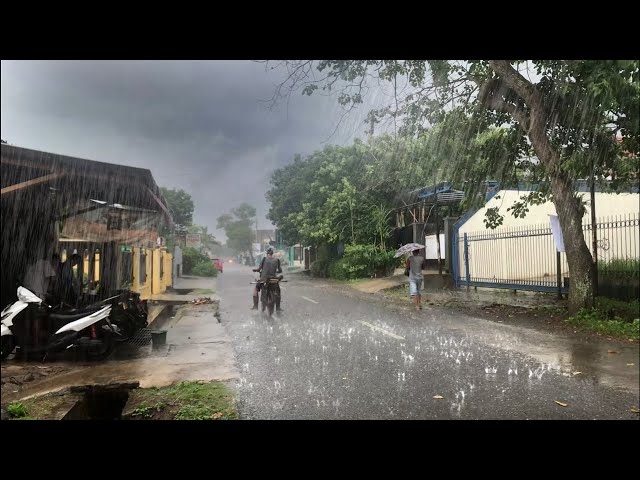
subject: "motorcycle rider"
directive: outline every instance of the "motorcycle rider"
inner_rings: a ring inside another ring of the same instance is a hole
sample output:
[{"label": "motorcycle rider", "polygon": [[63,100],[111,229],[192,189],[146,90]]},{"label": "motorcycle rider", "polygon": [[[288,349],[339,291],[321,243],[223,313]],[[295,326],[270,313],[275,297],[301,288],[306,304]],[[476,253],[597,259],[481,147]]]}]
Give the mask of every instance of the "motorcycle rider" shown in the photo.
[{"label": "motorcycle rider", "polygon": [[[262,260],[259,267],[252,271],[260,273],[260,281],[265,282],[272,278],[276,278],[278,273],[282,273],[281,265],[279,259],[273,257],[273,248],[267,248],[267,255]],[[253,291],[253,305],[252,310],[258,310],[258,305],[259,293],[264,283],[257,283]],[[280,305],[281,297],[279,284],[274,284],[275,294],[275,304],[277,312],[283,312]]]}]

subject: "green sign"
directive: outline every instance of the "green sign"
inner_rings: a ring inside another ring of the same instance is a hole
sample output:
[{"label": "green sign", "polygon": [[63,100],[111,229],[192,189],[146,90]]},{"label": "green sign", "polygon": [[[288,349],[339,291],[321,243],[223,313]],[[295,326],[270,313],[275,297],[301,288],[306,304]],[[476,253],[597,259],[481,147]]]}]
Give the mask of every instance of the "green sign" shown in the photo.
[{"label": "green sign", "polygon": [[132,251],[132,247],[126,246],[121,246],[121,252],[127,252],[131,253]]}]

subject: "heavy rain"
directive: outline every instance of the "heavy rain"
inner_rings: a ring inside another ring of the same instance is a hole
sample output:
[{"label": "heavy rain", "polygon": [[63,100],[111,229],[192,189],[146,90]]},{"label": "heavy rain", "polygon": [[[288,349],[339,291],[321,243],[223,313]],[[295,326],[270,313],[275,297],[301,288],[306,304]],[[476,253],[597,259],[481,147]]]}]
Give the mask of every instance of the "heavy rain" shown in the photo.
[{"label": "heavy rain", "polygon": [[150,61],[1,61],[2,356],[2,419],[249,420],[418,420],[638,419],[640,313],[639,62],[617,60],[511,61],[494,60]]}]

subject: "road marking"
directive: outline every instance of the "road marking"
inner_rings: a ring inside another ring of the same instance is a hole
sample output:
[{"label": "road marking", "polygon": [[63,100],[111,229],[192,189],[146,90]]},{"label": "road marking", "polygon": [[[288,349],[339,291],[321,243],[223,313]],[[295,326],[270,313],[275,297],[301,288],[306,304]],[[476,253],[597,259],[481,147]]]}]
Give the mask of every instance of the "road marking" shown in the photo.
[{"label": "road marking", "polygon": [[320,303],[316,301],[306,297],[302,296],[302,298],[306,300],[315,304],[316,304]]},{"label": "road marking", "polygon": [[397,339],[404,340],[404,337],[402,337],[387,331],[381,328],[364,321],[358,321],[361,323],[373,329],[381,332],[382,333],[390,336]]}]

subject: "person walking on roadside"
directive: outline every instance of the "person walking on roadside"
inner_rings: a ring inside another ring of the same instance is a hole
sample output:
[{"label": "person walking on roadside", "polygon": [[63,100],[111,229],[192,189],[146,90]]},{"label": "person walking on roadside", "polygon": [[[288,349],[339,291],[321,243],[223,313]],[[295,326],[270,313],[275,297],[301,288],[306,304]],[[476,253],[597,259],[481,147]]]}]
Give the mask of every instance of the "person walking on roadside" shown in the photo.
[{"label": "person walking on roadside", "polygon": [[424,257],[420,255],[420,250],[414,250],[411,255],[406,261],[406,269],[409,270],[409,278],[410,296],[416,306],[416,310],[422,310],[421,299],[421,292],[424,276],[423,278],[422,270],[426,268],[426,261]]}]

